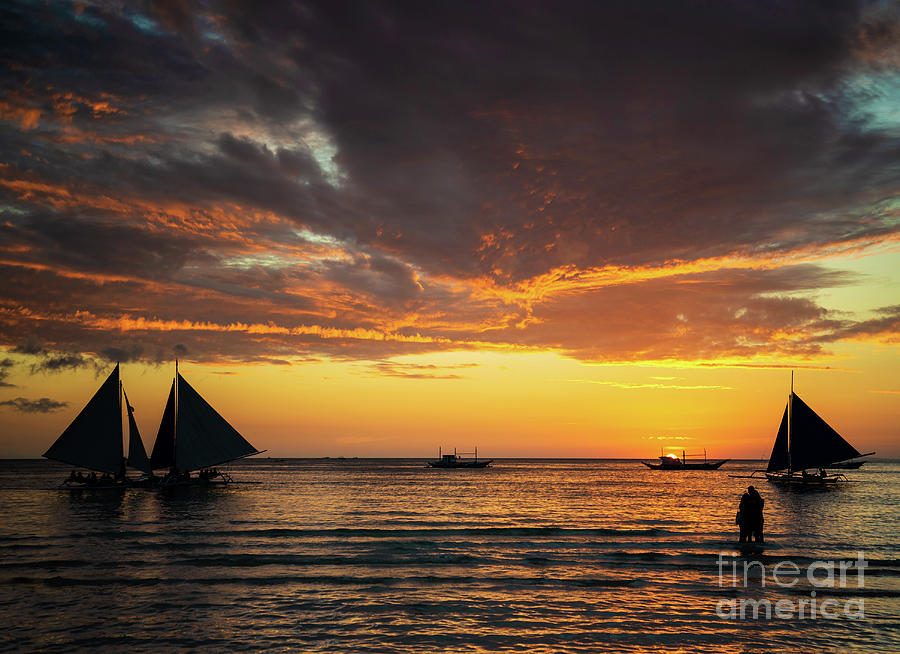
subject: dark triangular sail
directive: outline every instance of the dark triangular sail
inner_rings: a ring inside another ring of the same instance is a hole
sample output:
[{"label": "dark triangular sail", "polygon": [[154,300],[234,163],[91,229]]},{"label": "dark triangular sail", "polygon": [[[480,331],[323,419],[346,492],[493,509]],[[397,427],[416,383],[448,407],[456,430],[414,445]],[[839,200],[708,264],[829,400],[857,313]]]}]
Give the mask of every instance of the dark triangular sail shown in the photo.
[{"label": "dark triangular sail", "polygon": [[859,452],[842,437],[794,393],[791,410],[790,453],[790,469],[801,470],[808,468],[826,467],[833,463],[861,456]]},{"label": "dark triangular sail", "polygon": [[176,373],[178,386],[177,427],[177,437],[175,441],[175,467],[180,472],[190,471],[213,466],[258,453],[256,449],[247,441],[192,388],[181,375]]},{"label": "dark triangular sail", "polygon": [[175,443],[175,384],[173,380],[158,433],[151,454],[150,461],[152,469],[169,468],[174,466]]},{"label": "dark triangular sail", "polygon": [[146,473],[150,474],[152,471],[151,465],[141,438],[133,415],[134,410],[128,401],[127,394],[125,394],[123,388],[123,394],[125,401],[128,416],[129,430],[129,444],[127,464],[131,467]]},{"label": "dark triangular sail", "polygon": [[786,406],[768,464],[767,472],[771,472],[788,469],[790,466],[790,458],[788,450],[788,435],[790,411],[788,406]]},{"label": "dark triangular sail", "polygon": [[87,404],[43,456],[47,458],[101,472],[115,474],[120,471],[123,457],[123,438],[121,408],[119,397],[119,368],[118,363],[113,371]]}]

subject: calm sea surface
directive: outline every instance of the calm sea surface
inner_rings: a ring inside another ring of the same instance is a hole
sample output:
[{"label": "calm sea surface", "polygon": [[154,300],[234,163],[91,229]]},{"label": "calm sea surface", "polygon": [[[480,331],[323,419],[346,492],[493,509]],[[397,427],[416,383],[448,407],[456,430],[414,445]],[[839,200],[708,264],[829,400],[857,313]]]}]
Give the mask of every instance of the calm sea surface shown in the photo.
[{"label": "calm sea surface", "polygon": [[[727,477],[758,465],[736,461],[715,472],[651,472],[635,461],[585,460],[501,460],[487,470],[428,470],[421,460],[324,460],[256,459],[231,467],[235,480],[262,482],[219,489],[56,491],[68,468],[44,461],[0,461],[0,651],[255,651],[259,650],[363,652],[480,651],[573,652],[674,650],[695,652],[900,651],[900,463],[871,462],[848,475],[854,483],[825,492],[789,492],[758,482],[766,503],[766,548],[740,551],[733,517],[746,480]],[[812,564],[818,584],[828,582],[827,562],[856,561],[861,551],[867,563],[862,581],[856,568],[846,571],[844,587],[814,587],[806,577]],[[728,609],[748,600],[778,602],[783,616],[745,613],[744,619],[728,617]],[[801,570],[795,587],[781,587],[771,575],[778,562]],[[828,601],[826,618],[800,614],[800,601]],[[754,563],[744,583],[743,564]]]}]

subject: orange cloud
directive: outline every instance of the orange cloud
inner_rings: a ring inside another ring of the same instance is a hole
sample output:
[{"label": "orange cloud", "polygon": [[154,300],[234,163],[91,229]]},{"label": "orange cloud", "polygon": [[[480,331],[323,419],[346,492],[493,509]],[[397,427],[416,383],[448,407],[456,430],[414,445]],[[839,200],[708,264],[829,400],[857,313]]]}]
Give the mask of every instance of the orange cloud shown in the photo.
[{"label": "orange cloud", "polygon": [[158,135],[136,134],[102,134],[95,130],[86,130],[70,125],[65,125],[61,132],[54,136],[53,141],[63,144],[89,143],[98,145],[105,144],[127,145],[132,146],[139,144],[157,143],[163,141],[164,137]]},{"label": "orange cloud", "polygon": [[18,123],[22,130],[31,130],[37,127],[40,121],[41,114],[41,110],[36,108],[14,103],[8,100],[0,100],[0,120]]},{"label": "orange cloud", "polygon": [[[855,254],[872,253],[873,249],[885,252],[896,252],[900,247],[900,234],[891,234],[877,238],[865,237],[824,245],[812,244],[773,256],[769,255],[744,255],[738,254],[692,260],[669,260],[659,265],[645,266],[612,265],[583,269],[573,265],[562,266],[510,286],[499,285],[494,278],[482,277],[473,282],[473,287],[484,296],[501,298],[505,303],[515,304],[531,309],[535,304],[554,296],[562,294],[590,291],[611,286],[634,284],[660,279],[680,277],[724,270],[770,270],[787,265],[816,262]],[[681,283],[692,283],[689,279]]]},{"label": "orange cloud", "polygon": [[49,98],[53,105],[55,114],[60,122],[71,122],[73,116],[78,111],[79,105],[88,108],[91,112],[94,118],[99,118],[113,114],[128,114],[125,110],[111,104],[112,96],[106,92],[102,94],[103,99],[91,99],[77,94],[71,91],[59,92],[53,92],[52,87],[46,87],[50,94]]}]

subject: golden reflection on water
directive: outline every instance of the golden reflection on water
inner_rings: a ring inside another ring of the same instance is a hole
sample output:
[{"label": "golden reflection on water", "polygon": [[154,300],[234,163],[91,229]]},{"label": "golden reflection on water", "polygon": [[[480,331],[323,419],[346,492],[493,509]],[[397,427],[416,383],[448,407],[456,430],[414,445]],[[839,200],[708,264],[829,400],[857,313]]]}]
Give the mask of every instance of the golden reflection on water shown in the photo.
[{"label": "golden reflection on water", "polygon": [[[726,472],[655,472],[631,462],[583,461],[507,461],[483,471],[437,471],[409,461],[286,461],[261,459],[234,467],[235,478],[263,483],[212,490],[69,492],[52,490],[62,469],[42,462],[29,469],[0,468],[0,546],[4,555],[0,578],[0,609],[21,617],[15,637],[0,643],[29,649],[127,646],[130,650],[195,649],[255,650],[278,647],[307,651],[655,651],[720,652],[725,645],[748,651],[794,651],[801,649],[868,651],[873,643],[900,648],[894,617],[900,610],[895,526],[900,468],[881,463],[859,472],[857,484],[826,494],[785,493],[760,483],[766,502],[767,549],[743,554],[737,548],[734,515],[745,481],[729,478]],[[876,562],[866,597],[866,621],[723,620],[714,613],[718,599],[799,597],[809,584],[791,595],[772,587],[769,577],[751,576],[747,587],[720,587],[716,560],[720,553],[737,561],[758,558],[770,566],[779,561],[854,556],[859,548]]]}]

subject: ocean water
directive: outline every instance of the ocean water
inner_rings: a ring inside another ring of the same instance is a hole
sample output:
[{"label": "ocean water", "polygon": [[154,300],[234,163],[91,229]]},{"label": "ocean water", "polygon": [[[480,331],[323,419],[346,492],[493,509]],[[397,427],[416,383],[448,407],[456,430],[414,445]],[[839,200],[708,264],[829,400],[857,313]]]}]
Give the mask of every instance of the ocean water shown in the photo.
[{"label": "ocean water", "polygon": [[[68,468],[45,461],[0,461],[0,651],[642,652],[900,652],[900,462],[868,462],[861,470],[847,472],[853,482],[834,490],[799,493],[757,483],[766,502],[766,546],[757,549],[738,546],[734,523],[740,493],[747,482],[727,475],[751,471],[757,462],[731,462],[719,471],[667,472],[645,470],[636,460],[500,460],[487,470],[426,470],[422,460],[249,459],[230,468],[236,480],[258,482],[216,489],[57,491]],[[828,583],[828,564],[845,565],[844,585]],[[831,600],[825,616],[812,617],[812,601]],[[774,565],[799,570],[776,583]],[[765,616],[765,601],[782,609]]]}]

